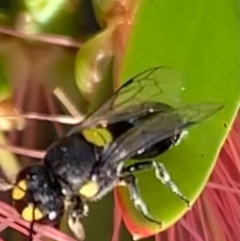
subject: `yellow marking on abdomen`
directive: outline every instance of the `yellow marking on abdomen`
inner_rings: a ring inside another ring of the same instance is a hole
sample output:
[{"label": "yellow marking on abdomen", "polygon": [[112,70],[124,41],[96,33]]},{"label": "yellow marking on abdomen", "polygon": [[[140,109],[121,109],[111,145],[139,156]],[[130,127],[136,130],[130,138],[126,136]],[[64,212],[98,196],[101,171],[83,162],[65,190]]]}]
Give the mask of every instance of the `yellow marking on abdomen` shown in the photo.
[{"label": "yellow marking on abdomen", "polygon": [[111,132],[105,128],[92,128],[90,129],[84,129],[82,132],[83,135],[87,141],[97,146],[102,147],[106,145],[107,144],[111,143],[113,139]]}]

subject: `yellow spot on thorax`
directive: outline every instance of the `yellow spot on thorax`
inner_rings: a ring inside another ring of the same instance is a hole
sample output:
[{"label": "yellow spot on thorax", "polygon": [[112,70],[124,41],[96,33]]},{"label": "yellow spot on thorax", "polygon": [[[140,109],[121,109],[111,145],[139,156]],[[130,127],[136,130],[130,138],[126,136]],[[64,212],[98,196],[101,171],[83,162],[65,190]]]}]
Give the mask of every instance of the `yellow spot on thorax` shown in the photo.
[{"label": "yellow spot on thorax", "polygon": [[24,208],[21,214],[22,217],[25,221],[32,222],[34,218],[34,222],[35,221],[42,219],[44,217],[43,213],[39,208],[35,207],[31,204],[28,204],[28,206]]},{"label": "yellow spot on thorax", "polygon": [[12,199],[15,200],[19,200],[23,199],[26,193],[27,187],[27,182],[24,178],[23,180],[19,181],[15,187],[13,188],[12,193]]},{"label": "yellow spot on thorax", "polygon": [[83,135],[87,141],[97,146],[102,147],[107,144],[111,143],[113,139],[111,132],[109,131],[105,128],[92,128],[90,129],[84,129],[82,132]]},{"label": "yellow spot on thorax", "polygon": [[83,197],[89,198],[93,197],[98,193],[99,187],[97,183],[93,181],[90,181],[88,182],[81,187],[79,191],[80,195],[85,196]]}]

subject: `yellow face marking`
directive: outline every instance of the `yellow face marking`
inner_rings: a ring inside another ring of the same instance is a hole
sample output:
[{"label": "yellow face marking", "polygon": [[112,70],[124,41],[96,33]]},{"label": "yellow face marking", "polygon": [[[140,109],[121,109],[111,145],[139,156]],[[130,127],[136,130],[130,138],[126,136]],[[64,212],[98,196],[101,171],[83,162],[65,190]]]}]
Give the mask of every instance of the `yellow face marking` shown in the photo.
[{"label": "yellow face marking", "polygon": [[23,180],[19,181],[17,185],[13,188],[12,193],[12,199],[15,200],[19,200],[23,199],[26,193],[27,187],[27,182],[24,178]]},{"label": "yellow face marking", "polygon": [[93,181],[90,181],[88,182],[81,187],[79,191],[80,195],[87,197],[85,198],[90,198],[96,195],[99,189],[99,187],[97,183]]},{"label": "yellow face marking", "polygon": [[111,142],[112,142],[113,138],[110,132],[105,128],[93,128],[91,129],[84,129],[82,132],[83,135],[87,141],[97,146],[102,147],[107,144]]},{"label": "yellow face marking", "polygon": [[[44,217],[43,213],[39,208],[35,207],[31,204],[27,204],[29,205],[25,208],[23,210],[21,215],[24,220],[30,222],[34,221],[33,220],[33,219],[35,220],[39,220],[43,218]],[[34,210],[34,214],[33,212]]]}]

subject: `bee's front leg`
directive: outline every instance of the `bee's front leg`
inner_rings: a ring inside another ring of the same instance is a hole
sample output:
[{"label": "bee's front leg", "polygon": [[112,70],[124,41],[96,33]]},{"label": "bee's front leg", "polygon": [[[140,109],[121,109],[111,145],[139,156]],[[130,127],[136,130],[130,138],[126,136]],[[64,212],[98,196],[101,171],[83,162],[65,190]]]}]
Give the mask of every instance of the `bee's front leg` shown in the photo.
[{"label": "bee's front leg", "polygon": [[81,196],[75,196],[71,198],[74,202],[73,206],[70,209],[68,215],[68,225],[71,230],[76,237],[76,238],[80,240],[84,240],[85,238],[85,233],[84,228],[81,222],[81,219],[86,216],[88,215],[88,207],[86,203],[84,203],[80,197]]}]

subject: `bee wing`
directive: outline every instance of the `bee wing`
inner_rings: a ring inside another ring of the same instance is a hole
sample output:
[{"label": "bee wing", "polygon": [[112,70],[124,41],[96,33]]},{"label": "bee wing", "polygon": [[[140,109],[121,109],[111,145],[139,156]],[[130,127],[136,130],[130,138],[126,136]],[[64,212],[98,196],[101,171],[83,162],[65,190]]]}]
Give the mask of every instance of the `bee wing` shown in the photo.
[{"label": "bee wing", "polygon": [[[80,123],[73,127],[67,135],[73,134],[84,128],[93,127],[100,125],[104,125],[130,119],[137,116],[146,114],[149,110],[149,108],[152,108],[153,103],[146,103],[148,102],[159,101],[161,96],[166,95],[164,98],[166,101],[166,96],[172,96],[169,98],[173,98],[173,96],[178,96],[179,93],[181,93],[181,88],[179,78],[176,73],[171,69],[164,66],[159,66],[147,70],[140,73],[129,80],[124,84],[104,103],[96,110],[91,113]],[[159,76],[155,76],[156,73]]]},{"label": "bee wing", "polygon": [[137,154],[138,151],[146,149],[159,142],[181,132],[185,129],[202,121],[208,118],[223,108],[223,104],[213,103],[201,103],[186,106],[166,112],[158,113],[146,119],[122,135],[115,141],[108,146],[105,150],[102,158],[103,162],[111,161],[112,162],[118,162],[123,160],[128,159]]}]

